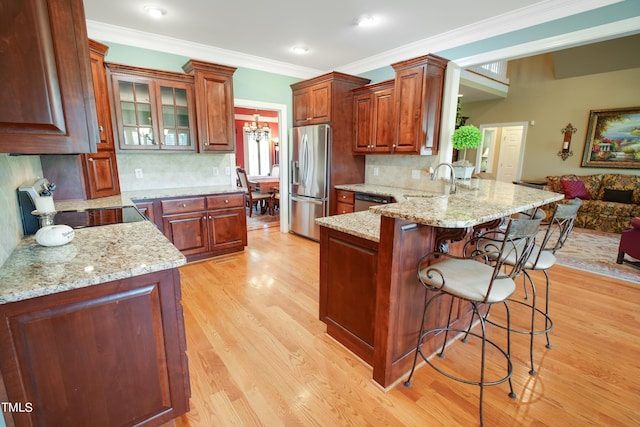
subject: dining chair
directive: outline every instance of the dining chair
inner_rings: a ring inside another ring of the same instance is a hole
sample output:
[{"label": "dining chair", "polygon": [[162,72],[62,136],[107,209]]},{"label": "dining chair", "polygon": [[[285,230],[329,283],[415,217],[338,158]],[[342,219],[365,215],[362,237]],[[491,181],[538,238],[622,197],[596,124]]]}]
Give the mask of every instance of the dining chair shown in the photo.
[{"label": "dining chair", "polygon": [[[447,377],[467,384],[476,385],[480,387],[479,406],[480,425],[483,425],[483,399],[485,386],[497,385],[508,381],[510,390],[509,397],[515,398],[511,377],[513,370],[510,353],[510,329],[506,327],[506,349],[500,346],[494,339],[487,339],[485,317],[480,310],[486,305],[503,304],[506,310],[506,323],[510,326],[510,314],[508,300],[517,287],[514,279],[519,273],[534,247],[535,237],[539,229],[541,219],[509,219],[505,230],[494,229],[473,237],[464,244],[463,257],[437,252],[431,252],[421,258],[418,264],[417,272],[418,280],[428,291],[435,292],[430,298],[426,298],[412,368],[404,386],[410,387],[419,355],[430,366]],[[466,334],[463,343],[469,336],[481,339],[480,370],[479,379],[472,379],[451,372],[441,367],[436,358],[424,353],[422,349],[425,337],[430,334],[439,335],[443,341],[437,356],[443,359],[449,333]],[[485,375],[485,368],[487,344],[496,349],[498,356],[502,355],[506,361],[506,372],[501,378],[488,380]],[[447,322],[445,326],[438,326],[425,330],[425,319],[437,319],[438,313],[428,314],[430,306],[442,297],[450,297]],[[452,324],[452,315],[455,299],[469,302],[472,310],[471,320],[468,326]],[[479,319],[480,333],[471,330],[475,318]],[[514,265],[505,264],[507,259],[518,260]]]},{"label": "dining chair", "polygon": [[256,191],[251,190],[246,172],[243,168],[238,167],[236,170],[240,185],[245,191],[245,197],[246,203],[249,208],[249,216],[252,217],[253,209],[255,205],[256,211],[260,206],[261,212],[267,208],[267,204],[272,196],[271,193],[264,193]]}]

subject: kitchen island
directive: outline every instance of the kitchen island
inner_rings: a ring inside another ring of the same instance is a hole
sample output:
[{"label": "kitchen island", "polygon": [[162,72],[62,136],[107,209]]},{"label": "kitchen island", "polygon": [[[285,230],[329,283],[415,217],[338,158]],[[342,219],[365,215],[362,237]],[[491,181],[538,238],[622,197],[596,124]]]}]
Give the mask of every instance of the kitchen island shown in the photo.
[{"label": "kitchen island", "polygon": [[[316,221],[321,227],[320,254],[320,319],[327,324],[327,333],[373,367],[373,379],[384,388],[391,387],[407,373],[411,366],[427,291],[416,279],[416,269],[419,259],[427,253],[436,250],[458,254],[466,237],[475,231],[496,227],[506,216],[562,199],[564,195],[491,180],[472,180],[458,186],[456,194],[444,195],[439,193],[407,191],[402,190],[393,194],[411,194],[401,202],[373,207],[368,211],[321,218]],[[435,309],[426,321],[428,328],[445,323],[446,310]],[[454,307],[457,322],[469,321],[470,316],[468,304],[459,304]],[[423,344],[427,354],[435,349],[435,341],[431,339]]]},{"label": "kitchen island", "polygon": [[[71,242],[59,247],[44,247],[37,244],[33,235],[23,239],[0,269],[0,343],[0,401],[7,402],[22,410],[6,411],[4,415],[9,426],[54,425],[87,425],[96,426],[125,425],[158,426],[189,410],[189,379],[178,267],[185,264],[185,258],[150,221],[135,222],[77,229]],[[132,203],[125,197],[117,197],[90,203],[92,208],[101,203],[108,207]]]}]

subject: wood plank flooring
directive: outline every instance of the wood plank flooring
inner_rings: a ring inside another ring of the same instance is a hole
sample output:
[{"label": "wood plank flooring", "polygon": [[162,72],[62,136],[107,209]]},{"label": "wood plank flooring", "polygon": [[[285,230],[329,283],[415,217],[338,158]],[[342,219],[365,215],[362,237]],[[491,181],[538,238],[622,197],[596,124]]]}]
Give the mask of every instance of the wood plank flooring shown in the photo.
[{"label": "wood plank flooring", "polygon": [[[183,296],[192,395],[190,412],[166,426],[468,426],[478,425],[478,387],[452,381],[425,365],[417,370],[410,389],[400,384],[385,393],[371,378],[371,368],[325,334],[325,325],[318,320],[318,243],[293,235],[280,233],[276,227],[249,232],[249,244],[244,253],[191,264],[181,268]],[[640,286],[555,265],[550,272],[552,283],[551,309],[554,325],[551,335],[553,350],[545,349],[543,336],[537,337],[535,358],[538,376],[529,376],[528,336],[512,334],[513,379],[517,400],[509,399],[507,383],[485,388],[485,426],[640,426]],[[446,361],[457,360],[456,366],[471,366],[478,344],[457,342],[450,347]],[[534,276],[541,294],[543,276]],[[500,330],[492,330],[498,340]]]}]

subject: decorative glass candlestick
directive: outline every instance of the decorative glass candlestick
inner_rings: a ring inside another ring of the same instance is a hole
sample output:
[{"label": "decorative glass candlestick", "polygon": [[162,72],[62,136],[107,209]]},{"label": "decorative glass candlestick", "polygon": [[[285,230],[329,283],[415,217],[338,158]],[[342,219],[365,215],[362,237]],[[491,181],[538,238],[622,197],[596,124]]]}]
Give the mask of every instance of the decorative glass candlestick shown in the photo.
[{"label": "decorative glass candlestick", "polygon": [[46,212],[40,212],[37,210],[32,210],[31,214],[38,217],[39,219],[40,227],[48,226],[49,225],[54,225],[54,218],[57,212],[56,211]]}]

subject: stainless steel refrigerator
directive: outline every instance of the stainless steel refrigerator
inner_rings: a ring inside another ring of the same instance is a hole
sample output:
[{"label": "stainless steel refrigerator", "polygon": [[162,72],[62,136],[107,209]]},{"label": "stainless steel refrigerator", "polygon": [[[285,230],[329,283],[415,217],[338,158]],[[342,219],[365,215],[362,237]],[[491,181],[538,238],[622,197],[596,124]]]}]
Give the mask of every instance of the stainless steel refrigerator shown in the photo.
[{"label": "stainless steel refrigerator", "polygon": [[329,178],[330,128],[328,124],[298,127],[292,128],[289,162],[290,160],[290,231],[317,241],[320,239],[319,227],[315,223],[316,218],[327,216],[329,212]]}]

